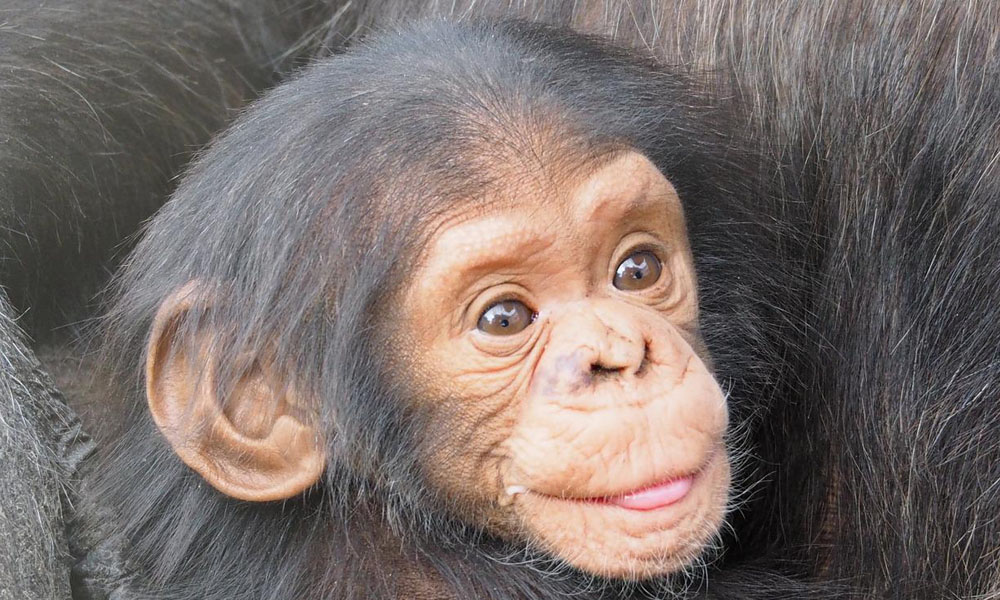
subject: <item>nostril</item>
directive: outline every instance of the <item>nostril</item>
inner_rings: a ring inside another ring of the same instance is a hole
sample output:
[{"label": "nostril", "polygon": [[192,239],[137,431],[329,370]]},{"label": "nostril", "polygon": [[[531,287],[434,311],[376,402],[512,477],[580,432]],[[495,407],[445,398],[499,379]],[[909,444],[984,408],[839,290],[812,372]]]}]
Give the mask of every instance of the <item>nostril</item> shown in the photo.
[{"label": "nostril", "polygon": [[649,349],[649,344],[647,340],[643,340],[643,348],[637,363],[635,355],[619,363],[613,360],[610,364],[622,364],[622,366],[609,366],[605,364],[600,360],[590,366],[590,376],[592,380],[606,378],[613,376],[621,376],[629,373],[636,377],[642,376],[648,365]]},{"label": "nostril", "polygon": [[597,364],[591,365],[590,372],[592,378],[604,378],[622,374],[625,369],[623,368],[612,368]]},{"label": "nostril", "polygon": [[649,356],[650,352],[648,340],[643,339],[643,349],[641,358],[639,364],[635,370],[634,374],[636,377],[640,377],[644,374],[649,362]]}]

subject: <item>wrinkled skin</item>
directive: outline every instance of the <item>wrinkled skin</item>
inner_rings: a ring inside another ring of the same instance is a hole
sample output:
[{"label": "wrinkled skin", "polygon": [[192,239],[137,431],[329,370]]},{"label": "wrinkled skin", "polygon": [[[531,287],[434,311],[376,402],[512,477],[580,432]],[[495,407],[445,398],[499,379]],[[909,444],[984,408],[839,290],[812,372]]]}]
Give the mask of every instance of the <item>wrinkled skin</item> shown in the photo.
[{"label": "wrinkled skin", "polygon": [[[414,328],[404,343],[429,403],[447,399],[441,409],[449,413],[433,458],[439,486],[502,533],[527,533],[556,555],[589,572],[611,576],[645,577],[681,569],[700,555],[721,524],[727,499],[729,467],[722,439],[727,423],[725,399],[699,351],[695,278],[679,197],[671,184],[644,156],[626,151],[598,166],[569,177],[534,177],[498,196],[495,209],[439,224],[406,298],[403,322]],[[620,290],[614,284],[617,268],[637,251],[652,252],[662,264],[658,276],[638,289]],[[534,312],[533,320],[519,322],[512,333],[487,332],[477,325],[492,306],[515,301]],[[680,480],[680,498],[651,509],[627,508],[614,500],[656,485]]]}]

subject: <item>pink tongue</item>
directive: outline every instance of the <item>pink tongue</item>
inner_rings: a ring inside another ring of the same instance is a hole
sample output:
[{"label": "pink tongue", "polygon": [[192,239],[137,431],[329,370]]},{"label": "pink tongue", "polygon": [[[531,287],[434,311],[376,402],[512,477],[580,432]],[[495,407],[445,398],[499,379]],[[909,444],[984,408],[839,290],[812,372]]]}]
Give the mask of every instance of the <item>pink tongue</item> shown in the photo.
[{"label": "pink tongue", "polygon": [[689,476],[660,484],[631,493],[616,497],[606,498],[608,503],[632,510],[652,510],[675,503],[684,497],[689,492],[694,478]]}]

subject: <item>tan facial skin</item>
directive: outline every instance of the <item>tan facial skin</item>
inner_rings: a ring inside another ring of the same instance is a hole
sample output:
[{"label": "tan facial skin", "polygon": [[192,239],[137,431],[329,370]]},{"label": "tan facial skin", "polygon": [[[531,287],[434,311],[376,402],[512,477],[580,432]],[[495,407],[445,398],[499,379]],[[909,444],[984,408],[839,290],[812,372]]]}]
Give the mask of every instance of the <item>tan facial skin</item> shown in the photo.
[{"label": "tan facial skin", "polygon": [[[729,466],[722,438],[728,421],[724,396],[698,353],[696,284],[681,206],[674,188],[644,156],[628,151],[574,181],[534,183],[517,192],[531,201],[502,203],[503,209],[440,227],[407,295],[405,321],[415,328],[410,342],[415,373],[421,373],[425,399],[454,399],[441,409],[449,415],[435,460],[438,485],[501,533],[538,540],[549,552],[590,573],[635,579],[679,570],[695,559],[719,528],[727,501]],[[685,476],[694,476],[690,491],[677,502],[652,510],[635,510],[600,501]],[[522,330],[507,334],[488,333],[478,327],[481,316],[498,302],[517,300],[537,316]],[[659,278],[627,291],[614,286],[617,267],[637,251],[651,252],[661,263]]]},{"label": "tan facial skin", "polygon": [[[639,579],[680,570],[695,560],[716,533],[724,516],[729,484],[729,465],[723,440],[727,422],[725,398],[699,353],[695,276],[679,198],[669,181],[641,154],[626,151],[596,167],[580,168],[573,177],[528,177],[499,194],[493,209],[435,224],[428,247],[402,296],[398,356],[424,407],[440,417],[426,469],[439,491],[465,514],[501,536],[532,540],[554,555],[592,574]],[[325,460],[323,445],[304,408],[316,404],[289,389],[273,390],[265,368],[240,385],[224,411],[212,391],[211,375],[191,371],[200,362],[170,351],[173,324],[200,298],[196,282],[168,297],[155,319],[147,360],[147,397],[154,419],[181,458],[221,492],[243,500],[266,501],[291,497],[319,481]],[[621,496],[680,479],[691,485],[680,497],[653,508],[622,507]],[[616,271],[630,256],[661,265],[624,288],[616,287]],[[500,302],[520,303],[507,328],[483,327],[482,317]]]}]

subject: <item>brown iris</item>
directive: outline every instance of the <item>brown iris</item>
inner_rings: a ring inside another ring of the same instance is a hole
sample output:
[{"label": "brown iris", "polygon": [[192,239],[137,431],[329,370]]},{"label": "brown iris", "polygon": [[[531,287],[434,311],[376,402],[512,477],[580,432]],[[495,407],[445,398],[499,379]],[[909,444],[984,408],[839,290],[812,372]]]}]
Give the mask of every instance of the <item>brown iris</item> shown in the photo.
[{"label": "brown iris", "polygon": [[535,314],[523,303],[516,300],[497,302],[491,306],[482,314],[477,325],[478,329],[488,334],[497,336],[512,335],[524,330],[533,320]]},{"label": "brown iris", "polygon": [[636,291],[648,288],[659,279],[662,269],[659,259],[651,251],[638,251],[630,255],[620,263],[616,270],[613,283],[616,288],[625,291]]}]

